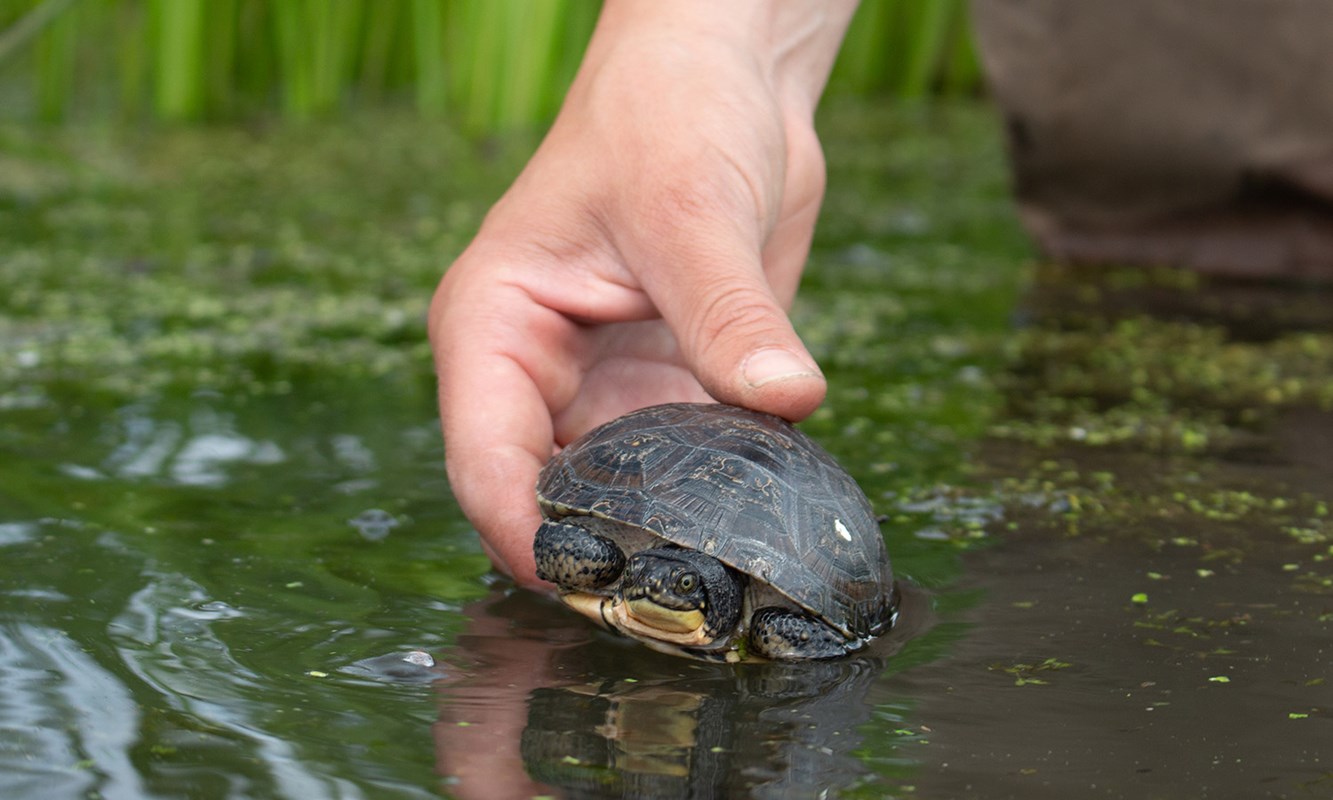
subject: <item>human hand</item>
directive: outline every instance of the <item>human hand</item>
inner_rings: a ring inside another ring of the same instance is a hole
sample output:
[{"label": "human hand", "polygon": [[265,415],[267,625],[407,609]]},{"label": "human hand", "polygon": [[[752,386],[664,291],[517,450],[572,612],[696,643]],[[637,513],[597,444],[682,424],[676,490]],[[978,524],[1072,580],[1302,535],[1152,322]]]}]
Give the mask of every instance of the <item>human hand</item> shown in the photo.
[{"label": "human hand", "polygon": [[795,295],[822,196],[825,167],[812,121],[814,107],[854,3],[763,3],[621,1],[608,3],[559,118],[525,170],[491,211],[474,241],[444,275],[430,312],[450,484],[496,566],[527,587],[538,587],[531,545],[541,518],[533,495],[538,471],[556,450],[593,426],[640,407],[669,401],[724,401],[800,420],[822,401],[825,381],[784,314]]}]

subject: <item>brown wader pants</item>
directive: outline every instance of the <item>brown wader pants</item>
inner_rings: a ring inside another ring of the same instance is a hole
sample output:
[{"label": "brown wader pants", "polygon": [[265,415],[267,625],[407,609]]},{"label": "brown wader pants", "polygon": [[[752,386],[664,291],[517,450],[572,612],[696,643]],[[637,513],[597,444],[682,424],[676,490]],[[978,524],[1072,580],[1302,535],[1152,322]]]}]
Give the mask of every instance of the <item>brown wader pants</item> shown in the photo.
[{"label": "brown wader pants", "polygon": [[973,0],[973,16],[982,57],[994,97],[1004,115],[1022,220],[1046,255],[1061,261],[1179,265],[1217,274],[1333,281],[1333,0]]}]

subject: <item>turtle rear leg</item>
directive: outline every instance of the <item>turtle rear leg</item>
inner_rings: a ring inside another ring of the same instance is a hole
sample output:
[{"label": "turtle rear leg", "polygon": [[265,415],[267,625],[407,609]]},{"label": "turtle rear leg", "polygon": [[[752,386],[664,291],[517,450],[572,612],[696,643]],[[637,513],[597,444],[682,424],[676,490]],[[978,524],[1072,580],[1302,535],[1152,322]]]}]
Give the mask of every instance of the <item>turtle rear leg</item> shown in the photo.
[{"label": "turtle rear leg", "polygon": [[538,577],[555,584],[565,591],[578,591],[593,592],[614,583],[622,574],[626,563],[625,555],[614,542],[577,525],[554,520],[546,520],[541,524],[534,541],[534,553]]},{"label": "turtle rear leg", "polygon": [[846,654],[855,646],[835,630],[804,613],[779,607],[766,607],[756,611],[752,617],[749,638],[751,651],[766,659],[777,661],[788,661],[837,658]]}]

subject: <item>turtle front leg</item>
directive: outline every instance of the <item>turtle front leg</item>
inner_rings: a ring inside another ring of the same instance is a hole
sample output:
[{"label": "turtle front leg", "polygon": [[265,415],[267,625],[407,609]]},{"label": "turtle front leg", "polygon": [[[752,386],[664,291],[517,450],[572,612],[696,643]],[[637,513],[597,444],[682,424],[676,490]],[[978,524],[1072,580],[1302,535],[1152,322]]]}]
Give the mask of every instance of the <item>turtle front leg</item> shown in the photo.
[{"label": "turtle front leg", "polygon": [[777,607],[766,607],[756,611],[752,616],[749,640],[751,651],[763,658],[775,661],[789,661],[838,658],[846,654],[852,649],[852,644],[834,629],[804,613]]},{"label": "turtle front leg", "polygon": [[614,542],[575,524],[547,519],[541,524],[534,541],[534,554],[539,578],[554,583],[564,591],[595,592],[615,582],[621,576],[627,562],[624,554]]}]

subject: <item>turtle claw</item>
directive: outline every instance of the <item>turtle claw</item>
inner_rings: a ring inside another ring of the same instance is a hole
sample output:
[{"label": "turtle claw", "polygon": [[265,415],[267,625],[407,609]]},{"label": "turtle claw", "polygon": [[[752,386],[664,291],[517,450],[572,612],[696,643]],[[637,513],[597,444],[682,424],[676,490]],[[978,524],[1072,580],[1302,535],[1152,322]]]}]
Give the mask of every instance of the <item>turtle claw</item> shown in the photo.
[{"label": "turtle claw", "polygon": [[610,540],[576,525],[548,519],[540,527],[533,542],[538,577],[555,584],[563,591],[577,591],[594,592],[614,583],[624,571],[626,559],[620,548]]},{"label": "turtle claw", "polygon": [[850,643],[834,629],[804,613],[776,607],[768,607],[757,610],[753,615],[749,640],[751,652],[765,659],[776,661],[788,661],[837,658],[847,654],[850,649]]}]

